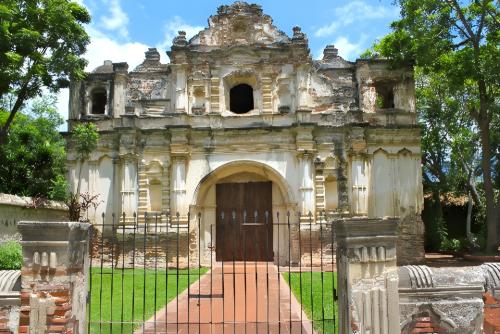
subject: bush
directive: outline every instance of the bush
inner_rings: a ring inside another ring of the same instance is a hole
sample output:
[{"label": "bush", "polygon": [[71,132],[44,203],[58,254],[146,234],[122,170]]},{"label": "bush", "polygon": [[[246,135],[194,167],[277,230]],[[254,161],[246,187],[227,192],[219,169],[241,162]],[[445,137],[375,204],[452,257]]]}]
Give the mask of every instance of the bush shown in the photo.
[{"label": "bush", "polygon": [[23,260],[22,252],[22,248],[19,242],[13,241],[8,241],[0,245],[0,270],[10,270],[21,269],[22,264]]}]

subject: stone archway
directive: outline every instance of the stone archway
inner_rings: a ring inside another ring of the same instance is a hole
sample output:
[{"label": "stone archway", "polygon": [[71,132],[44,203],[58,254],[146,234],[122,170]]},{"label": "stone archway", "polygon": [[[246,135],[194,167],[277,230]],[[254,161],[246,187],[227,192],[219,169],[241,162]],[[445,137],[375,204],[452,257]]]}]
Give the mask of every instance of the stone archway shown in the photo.
[{"label": "stone archway", "polygon": [[200,228],[200,245],[203,255],[201,261],[207,264],[210,260],[210,248],[212,252],[212,260],[215,261],[215,250],[223,245],[217,245],[217,210],[216,189],[218,184],[255,183],[271,182],[271,199],[272,223],[271,240],[273,259],[275,263],[287,263],[289,254],[288,249],[288,232],[285,225],[277,225],[286,221],[287,212],[295,212],[297,205],[292,190],[282,175],[273,168],[263,163],[246,160],[227,163],[217,168],[203,178],[199,183],[192,200],[191,211],[201,213]]}]

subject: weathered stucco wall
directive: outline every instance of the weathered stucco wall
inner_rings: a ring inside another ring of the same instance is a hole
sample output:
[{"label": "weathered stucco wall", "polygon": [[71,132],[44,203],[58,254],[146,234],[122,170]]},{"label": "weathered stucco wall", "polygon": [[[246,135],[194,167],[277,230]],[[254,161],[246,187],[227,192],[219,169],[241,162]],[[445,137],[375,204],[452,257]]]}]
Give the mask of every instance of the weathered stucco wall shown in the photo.
[{"label": "weathered stucco wall", "polygon": [[62,221],[67,220],[67,207],[63,204],[58,202],[50,201],[45,204],[35,208],[33,199],[29,197],[22,197],[14,195],[4,194],[0,194],[0,242],[12,239],[18,240],[20,236],[17,231],[17,222],[24,220],[51,221]]}]

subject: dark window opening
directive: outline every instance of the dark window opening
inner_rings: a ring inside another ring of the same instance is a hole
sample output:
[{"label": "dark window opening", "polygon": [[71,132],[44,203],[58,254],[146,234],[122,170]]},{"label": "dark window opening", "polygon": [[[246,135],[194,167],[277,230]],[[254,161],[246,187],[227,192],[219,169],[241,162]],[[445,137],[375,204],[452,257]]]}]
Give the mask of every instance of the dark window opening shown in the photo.
[{"label": "dark window opening", "polygon": [[389,109],[394,108],[394,97],[393,86],[390,84],[384,83],[386,84],[379,84],[375,86],[377,95],[376,102],[376,107],[382,109]]},{"label": "dark window opening", "polygon": [[242,114],[254,109],[253,89],[250,85],[244,84],[239,84],[230,89],[230,110],[235,113]]},{"label": "dark window opening", "polygon": [[105,90],[97,90],[92,93],[92,109],[91,113],[94,114],[105,114],[105,109],[107,102],[107,95]]}]

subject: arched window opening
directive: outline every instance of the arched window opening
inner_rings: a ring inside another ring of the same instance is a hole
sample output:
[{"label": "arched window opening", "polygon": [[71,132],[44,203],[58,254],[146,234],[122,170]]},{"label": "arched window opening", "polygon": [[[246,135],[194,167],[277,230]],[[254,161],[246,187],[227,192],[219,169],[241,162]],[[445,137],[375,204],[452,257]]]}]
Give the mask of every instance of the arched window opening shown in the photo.
[{"label": "arched window opening", "polygon": [[240,114],[246,113],[254,108],[253,92],[253,88],[249,85],[245,84],[239,84],[230,89],[230,110],[235,113]]},{"label": "arched window opening", "polygon": [[107,101],[107,97],[106,90],[102,89],[97,89],[92,92],[91,97],[92,104],[91,107],[91,113],[94,114],[105,114],[106,107]]},{"label": "arched window opening", "polygon": [[394,96],[393,85],[389,83],[380,83],[375,86],[377,95],[376,100],[376,107],[382,109],[389,109],[394,108]]}]

